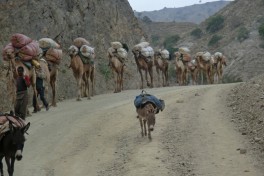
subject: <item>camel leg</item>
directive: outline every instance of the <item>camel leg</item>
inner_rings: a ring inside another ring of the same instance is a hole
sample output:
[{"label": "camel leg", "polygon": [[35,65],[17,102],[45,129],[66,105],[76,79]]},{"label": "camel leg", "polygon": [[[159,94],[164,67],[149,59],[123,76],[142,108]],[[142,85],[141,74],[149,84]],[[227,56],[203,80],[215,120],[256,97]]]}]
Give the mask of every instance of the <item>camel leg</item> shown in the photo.
[{"label": "camel leg", "polygon": [[141,80],[141,84],[140,89],[143,89],[143,79],[142,70],[140,68],[138,69],[140,74]]},{"label": "camel leg", "polygon": [[56,77],[55,79],[54,77],[50,79],[50,83],[52,91],[52,104],[51,105],[55,107],[57,106],[55,96],[56,98]]},{"label": "camel leg", "polygon": [[147,86],[150,87],[150,84],[148,79],[148,75],[146,74],[148,74],[148,70],[145,70],[145,79],[147,83]]},{"label": "camel leg", "polygon": [[156,64],[156,69],[158,81],[159,85],[160,83],[160,74],[158,66]]},{"label": "camel leg", "polygon": [[120,91],[124,90],[123,89],[123,77],[124,71],[124,67],[123,65],[121,72],[121,90]]},{"label": "camel leg", "polygon": [[82,78],[80,75],[78,79],[77,77],[77,90],[78,88],[77,95],[77,100],[76,98],[77,101],[81,101],[81,97],[82,85]]},{"label": "camel leg", "polygon": [[114,93],[117,93],[118,91],[118,73],[116,72],[114,72],[114,76],[115,86]]},{"label": "camel leg", "polygon": [[94,96],[95,89],[94,91],[95,87],[95,71],[93,66],[92,69],[90,77],[91,82],[92,86],[91,84],[92,87],[91,92],[91,96]]},{"label": "camel leg", "polygon": [[152,67],[150,68],[148,68],[148,71],[150,76],[150,80],[151,84],[150,82],[150,87],[153,88],[153,71]]}]

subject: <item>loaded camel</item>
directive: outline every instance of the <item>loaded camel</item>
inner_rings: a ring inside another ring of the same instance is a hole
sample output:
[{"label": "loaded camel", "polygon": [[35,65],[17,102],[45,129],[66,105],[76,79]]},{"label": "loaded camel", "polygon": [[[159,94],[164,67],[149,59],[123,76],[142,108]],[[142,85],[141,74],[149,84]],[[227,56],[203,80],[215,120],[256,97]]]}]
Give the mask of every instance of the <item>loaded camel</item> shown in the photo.
[{"label": "loaded camel", "polygon": [[191,61],[187,63],[188,72],[190,73],[192,81],[192,85],[197,85],[198,83],[197,79],[198,77],[199,69],[197,64],[195,60],[194,59],[192,60]]},{"label": "loaded camel", "polygon": [[187,74],[188,72],[186,64],[184,64],[184,62],[182,58],[181,57],[181,53],[179,52],[175,52],[174,54],[175,60],[175,64],[176,74],[177,82],[178,82],[180,86],[185,85],[187,85]]},{"label": "loaded camel", "polygon": [[228,65],[226,63],[226,58],[222,53],[218,52],[217,51],[214,55],[215,62],[216,66],[215,65],[216,69],[216,76],[218,85],[220,83],[222,83],[223,73],[223,66],[224,66]]},{"label": "loaded camel", "polygon": [[[89,100],[93,94],[94,86],[94,64],[90,63],[88,63],[84,64],[82,60],[80,55],[78,54],[79,50],[76,46],[72,45],[73,46],[70,46],[68,51],[69,55],[71,58],[70,66],[68,66],[72,69],[73,73],[74,76],[77,82],[77,90],[78,88],[77,95],[77,101],[81,101],[82,89],[84,89],[84,96],[87,96]],[[90,82],[92,88],[90,93]],[[84,84],[82,86],[82,80]]]},{"label": "loaded camel", "polygon": [[[109,59],[109,65],[114,73],[115,85],[114,93],[117,93],[122,91],[123,89],[123,77],[125,64],[123,62],[124,59],[119,56],[118,53],[117,49],[114,49],[113,47],[109,47],[107,55]],[[118,50],[122,49],[124,48],[120,48]],[[127,49],[126,52],[127,54]]]},{"label": "loaded camel", "polygon": [[167,59],[168,58],[163,58],[162,55],[161,51],[156,51],[154,54],[154,63],[156,67],[156,71],[158,75],[158,82],[160,82],[160,70],[161,72],[162,82],[162,86],[164,87],[169,85],[168,78],[168,64],[169,66]]},{"label": "loaded camel", "polygon": [[195,59],[198,65],[198,67],[201,72],[200,71],[202,78],[201,77],[202,81],[202,85],[203,83],[203,74],[207,75],[206,76],[207,84],[212,84],[211,75],[212,69],[212,65],[210,61],[211,57],[211,54],[208,52],[197,52],[195,55]]},{"label": "loaded camel", "polygon": [[[147,56],[142,53],[142,49],[138,49],[137,45],[133,48],[132,52],[134,56],[137,66],[139,73],[140,73],[141,81],[140,89],[143,89],[143,79],[142,70],[145,71],[145,79],[147,83],[147,86],[153,88],[153,67],[154,53],[151,55]],[[150,81],[149,83],[148,77],[148,73],[150,77]],[[150,47],[147,48],[151,48],[153,52],[153,49]]]}]

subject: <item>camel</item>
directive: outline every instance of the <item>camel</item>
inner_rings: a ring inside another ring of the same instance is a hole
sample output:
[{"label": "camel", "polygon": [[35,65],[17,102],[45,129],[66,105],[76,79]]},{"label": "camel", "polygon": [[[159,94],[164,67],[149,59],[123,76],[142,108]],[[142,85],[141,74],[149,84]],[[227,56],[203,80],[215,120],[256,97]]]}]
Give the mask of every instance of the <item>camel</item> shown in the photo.
[{"label": "camel", "polygon": [[111,56],[109,53],[108,56],[110,62],[110,66],[112,70],[115,74],[115,88],[114,93],[117,93],[122,91],[123,89],[123,80],[124,66],[125,66],[120,60],[118,57],[119,56]]},{"label": "camel", "polygon": [[175,61],[176,74],[177,82],[178,82],[180,86],[185,85],[187,85],[187,75],[188,71],[186,66],[180,57],[181,55],[181,53],[180,52],[176,52],[174,53]]},{"label": "camel", "polygon": [[216,71],[215,75],[217,79],[218,80],[216,80],[218,84],[221,83],[222,83],[223,73],[223,66],[224,66],[228,65],[226,63],[226,58],[222,53],[218,52],[217,51],[214,55],[215,63],[215,67]]},{"label": "camel", "polygon": [[[94,89],[94,64],[88,63],[89,64],[84,64],[81,58],[78,54],[78,50],[79,51],[77,47],[72,45],[69,49],[69,55],[71,58],[70,66],[69,66],[72,70],[75,78],[77,82],[78,91],[77,92],[77,101],[81,101],[82,89],[84,89],[84,93],[83,91],[85,97],[87,96],[88,99],[91,99],[91,95],[93,95]],[[92,88],[90,94],[90,82]],[[84,84],[82,85],[82,80]]]},{"label": "camel", "polygon": [[161,54],[159,53],[161,52],[155,52],[154,57],[154,63],[156,67],[156,71],[158,75],[158,82],[160,82],[160,70],[161,72],[162,82],[162,86],[164,87],[169,85],[168,80],[168,65],[169,65],[167,60],[162,58]]},{"label": "camel", "polygon": [[[7,75],[8,77],[8,82],[7,86],[8,86],[9,93],[12,99],[11,101],[12,103],[13,108],[16,100],[16,79],[18,74],[17,73],[17,69],[20,65],[21,66],[24,68],[25,75],[27,75],[30,77],[31,83],[32,88],[34,93],[33,96],[35,96],[37,95],[36,86],[36,75],[35,68],[33,67],[30,69],[26,66],[25,65],[20,59],[16,59],[15,57],[15,53],[13,52],[8,52],[7,50],[7,55],[8,59],[9,67]],[[46,78],[43,80],[49,83],[50,75],[47,64],[45,60],[40,59],[39,62],[40,66],[44,71],[46,75]],[[45,92],[49,91],[48,90],[47,84],[45,84]],[[39,109],[39,106],[37,102],[37,106]]]},{"label": "camel", "polygon": [[58,76],[58,65],[50,61],[47,61],[48,63],[50,74],[50,79],[49,79],[50,81],[49,82],[51,87],[52,93],[52,97],[51,106],[57,107],[55,106],[57,106],[56,99],[56,84]]},{"label": "camel", "polygon": [[[141,131],[142,137],[147,135],[148,134],[148,137],[151,141],[151,131],[155,130],[154,129],[155,121],[155,114],[156,110],[153,104],[149,102],[145,104],[144,107],[136,109],[138,116],[141,128]],[[147,127],[146,129],[146,125],[147,123]],[[148,133],[147,132],[148,130]]]},{"label": "camel", "polygon": [[198,77],[199,69],[197,64],[195,60],[194,59],[192,60],[191,61],[187,63],[188,71],[190,73],[192,80],[192,85],[196,85],[198,84],[197,77]]},{"label": "camel", "polygon": [[211,54],[208,52],[197,52],[195,55],[195,59],[198,65],[198,67],[200,71],[202,78],[201,77],[202,81],[202,85],[203,83],[203,72],[206,76],[207,82],[208,84],[212,84],[211,77],[212,65],[210,61],[211,57]]},{"label": "camel", "polygon": [[[133,49],[132,52],[134,56],[137,66],[139,72],[141,77],[141,84],[140,89],[143,89],[143,79],[142,70],[145,71],[145,77],[147,84],[147,86],[153,88],[153,60],[154,60],[153,56],[147,57],[144,56],[140,51]],[[150,82],[149,82],[147,73],[150,77]]]}]

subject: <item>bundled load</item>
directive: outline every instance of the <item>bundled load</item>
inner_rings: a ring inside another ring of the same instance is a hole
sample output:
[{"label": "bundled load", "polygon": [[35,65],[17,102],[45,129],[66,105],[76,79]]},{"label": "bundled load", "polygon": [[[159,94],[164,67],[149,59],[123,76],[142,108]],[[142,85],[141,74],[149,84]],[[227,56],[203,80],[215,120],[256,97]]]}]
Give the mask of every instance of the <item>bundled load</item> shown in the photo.
[{"label": "bundled load", "polygon": [[86,45],[82,45],[82,47],[80,49],[81,54],[86,57],[90,59],[95,59],[95,55],[94,48],[91,47]]},{"label": "bundled load", "polygon": [[45,57],[45,60],[52,62],[56,64],[59,64],[62,58],[62,50],[60,49],[60,45],[52,39],[50,38],[41,38],[39,41],[39,45],[43,52],[43,56]]},{"label": "bundled load", "polygon": [[115,56],[119,58],[119,60],[120,58],[122,63],[123,61],[123,60],[127,58],[128,53],[128,49],[127,46],[124,46],[126,45],[119,42],[111,42],[111,46],[108,50],[108,56],[111,57]]},{"label": "bundled load", "polygon": [[54,48],[59,49],[60,47],[61,46],[52,39],[50,38],[41,38],[39,41],[39,47],[43,49],[41,50],[48,50],[50,48]]},{"label": "bundled load", "polygon": [[26,126],[26,121],[21,118],[10,113],[11,114],[6,114],[0,113],[0,136],[6,132],[10,130],[10,123],[14,128],[18,128],[21,129]]},{"label": "bundled load", "polygon": [[164,59],[169,59],[170,55],[169,56],[169,51],[165,49],[164,48],[161,52],[160,50],[161,57]]},{"label": "bundled load", "polygon": [[219,52],[217,52],[214,54],[214,58],[219,59],[221,59],[223,56],[223,54]]},{"label": "bundled load", "polygon": [[93,47],[91,47],[89,42],[85,39],[81,37],[77,37],[79,38],[74,39],[73,43],[74,44],[69,47],[69,51],[70,55],[79,55],[81,59],[84,64],[92,64],[94,63],[95,55],[95,51]]},{"label": "bundled load", "polygon": [[75,46],[78,48],[80,48],[84,45],[90,46],[90,43],[85,39],[81,37],[77,37],[79,38],[74,39],[73,44]]},{"label": "bundled load", "polygon": [[149,94],[148,95],[145,91],[141,91],[143,92],[140,95],[136,96],[136,97],[134,101],[134,105],[138,110],[138,108],[142,108],[144,107],[146,103],[152,103],[156,109],[156,115],[159,111],[159,110],[163,111],[165,107],[165,103],[164,100],[159,99],[153,95]]},{"label": "bundled load", "polygon": [[134,46],[133,51],[135,52],[137,51],[141,53],[144,57],[148,58],[152,58],[154,55],[154,51],[152,47],[150,47],[148,42],[142,42]]},{"label": "bundled load", "polygon": [[188,62],[192,61],[191,60],[191,57],[189,48],[185,47],[180,47],[179,50],[180,53],[183,61]]},{"label": "bundled load", "polygon": [[202,59],[205,61],[209,61],[211,58],[211,54],[208,52],[204,52],[202,55]]},{"label": "bundled load", "polygon": [[3,59],[7,61],[9,60],[8,56],[10,56],[14,58],[20,59],[24,62],[29,62],[37,58],[40,53],[40,50],[38,42],[35,41],[23,34],[16,33],[11,36],[11,43],[10,43],[4,47],[2,54],[3,55]]}]

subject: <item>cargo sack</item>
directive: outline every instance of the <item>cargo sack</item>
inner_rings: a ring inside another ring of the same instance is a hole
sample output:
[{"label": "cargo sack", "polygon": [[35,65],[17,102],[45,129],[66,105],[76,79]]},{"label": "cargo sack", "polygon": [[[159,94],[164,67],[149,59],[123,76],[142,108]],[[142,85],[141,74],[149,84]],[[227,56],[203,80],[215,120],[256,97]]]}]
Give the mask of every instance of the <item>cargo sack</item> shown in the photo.
[{"label": "cargo sack", "polygon": [[115,49],[118,49],[123,47],[122,43],[118,42],[111,42],[111,46]]},{"label": "cargo sack", "polygon": [[162,58],[165,59],[169,59],[169,51],[165,49],[160,52]]},{"label": "cargo sack", "polygon": [[123,48],[118,48],[117,51],[118,56],[121,58],[126,59],[127,57],[127,53],[128,55],[127,51]]},{"label": "cargo sack", "polygon": [[94,59],[95,57],[94,48],[91,47],[86,45],[83,45],[80,49],[81,54],[86,57],[90,59]]},{"label": "cargo sack", "polygon": [[142,42],[134,46],[133,50],[137,50],[140,51],[144,48],[149,47],[150,44],[147,42]]},{"label": "cargo sack", "polygon": [[2,52],[2,54],[3,60],[8,61],[8,59],[7,54],[10,53],[14,53],[15,51],[15,49],[11,43],[9,43],[9,44],[5,46]]},{"label": "cargo sack", "polygon": [[209,61],[211,58],[211,54],[208,52],[204,52],[202,56],[202,59],[205,61]]},{"label": "cargo sack", "polygon": [[74,45],[79,48],[80,48],[84,45],[90,46],[90,43],[85,39],[81,37],[77,37],[79,38],[74,39],[73,44]]},{"label": "cargo sack", "polygon": [[11,42],[13,46],[13,47],[17,48],[21,48],[26,45],[30,43],[31,41],[32,43],[32,39],[28,37],[27,36],[22,34],[16,33],[17,34],[13,34],[11,37]]},{"label": "cargo sack", "polygon": [[79,50],[76,46],[72,45],[71,45],[68,50],[69,55],[72,56],[70,55],[75,56],[78,54]]},{"label": "cargo sack", "polygon": [[190,52],[189,48],[185,47],[180,47],[179,50],[180,53],[183,54],[189,54]]},{"label": "cargo sack", "polygon": [[183,54],[182,57],[183,61],[188,62],[192,61],[190,60],[192,59],[190,54]]},{"label": "cargo sack", "polygon": [[23,61],[29,61],[33,59],[31,58],[38,56],[40,51],[38,44],[36,41],[32,41],[32,42],[26,45],[19,50],[18,55]]},{"label": "cargo sack", "polygon": [[153,57],[154,55],[154,49],[153,51],[152,47],[148,46],[149,47],[142,48],[141,53],[143,56],[148,57]]},{"label": "cargo sack", "polygon": [[54,63],[59,64],[62,57],[62,51],[61,49],[57,49],[51,48],[49,49],[48,49],[46,53],[46,57],[45,57],[47,61],[50,61]]},{"label": "cargo sack", "polygon": [[157,107],[156,115],[159,111],[159,110],[163,111],[165,107],[165,103],[164,100],[159,99],[153,95],[148,94],[144,93],[139,94],[141,95],[136,96],[136,97],[134,101],[134,105],[137,109],[140,108],[145,107],[143,106],[147,103],[152,103],[155,107],[156,109]]},{"label": "cargo sack", "polygon": [[219,59],[221,59],[223,56],[223,54],[219,52],[217,52],[214,54],[214,58]]},{"label": "cargo sack", "polygon": [[39,47],[45,50],[49,50],[47,49],[52,48],[59,49],[60,47],[60,45],[52,39],[50,38],[41,38],[39,41]]}]

